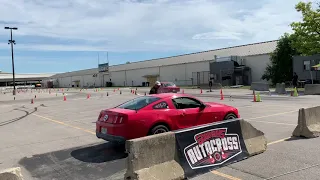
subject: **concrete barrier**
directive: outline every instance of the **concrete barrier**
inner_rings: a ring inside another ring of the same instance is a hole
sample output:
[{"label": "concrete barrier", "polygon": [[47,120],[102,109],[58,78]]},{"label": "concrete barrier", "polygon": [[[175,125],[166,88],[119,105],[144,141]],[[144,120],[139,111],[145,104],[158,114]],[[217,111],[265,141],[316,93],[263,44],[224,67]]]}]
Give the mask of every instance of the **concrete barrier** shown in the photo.
[{"label": "concrete barrier", "polygon": [[285,87],[285,83],[277,83],[276,86],[275,92],[278,94],[287,94]]},{"label": "concrete barrier", "polygon": [[307,95],[320,95],[320,84],[307,84],[306,83],[305,88],[304,94]]},{"label": "concrete barrier", "polygon": [[267,150],[267,140],[263,132],[259,130],[252,126],[249,122],[242,120],[240,120],[240,124],[242,135],[244,140],[245,146],[247,150],[249,157],[262,153]]},{"label": "concrete barrier", "polygon": [[128,154],[127,163],[127,171],[125,174],[125,180],[178,180],[184,178],[184,172],[182,168],[179,164],[177,159],[175,133],[173,132],[169,132],[151,136],[130,140],[126,142],[126,150]]},{"label": "concrete barrier", "polygon": [[265,82],[252,82],[251,85],[250,90],[261,91],[270,91],[269,88],[269,84]]},{"label": "concrete barrier", "polygon": [[318,107],[307,108],[303,108],[299,109],[298,121],[298,125],[297,125],[292,134],[293,136],[298,137],[314,138],[319,136],[320,132],[320,106],[316,106]]},{"label": "concrete barrier", "polygon": [[[240,119],[235,119],[217,123],[213,123],[172,132],[164,133],[126,141],[126,149],[128,154],[127,163],[127,171],[124,178],[126,180],[180,180],[208,172],[216,168],[239,161],[266,151],[267,145],[267,140],[262,132],[253,127],[250,123]],[[203,137],[202,150],[197,152],[205,153],[201,158],[199,154],[195,156],[192,152],[201,146],[199,143],[199,136]],[[214,158],[219,158],[219,156],[226,159],[213,161]],[[225,146],[223,138],[225,138],[226,142],[233,143]],[[194,160],[199,162],[190,163],[192,154]],[[232,150],[230,146],[235,146]],[[203,149],[206,144],[206,150]],[[227,149],[221,148],[226,146]],[[223,155],[224,151],[227,155]],[[208,145],[210,140],[211,145]],[[216,141],[216,143],[211,141]],[[211,154],[209,159],[209,154]]]},{"label": "concrete barrier", "polygon": [[4,169],[6,170],[0,171],[0,180],[23,180],[23,177],[21,173],[21,168],[19,167],[15,167],[17,168]]}]

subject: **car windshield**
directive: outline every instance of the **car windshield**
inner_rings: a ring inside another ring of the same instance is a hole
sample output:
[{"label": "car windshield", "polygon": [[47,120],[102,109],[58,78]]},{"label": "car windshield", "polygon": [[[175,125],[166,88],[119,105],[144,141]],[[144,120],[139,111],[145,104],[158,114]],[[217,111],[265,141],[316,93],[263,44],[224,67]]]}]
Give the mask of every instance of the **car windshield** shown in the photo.
[{"label": "car windshield", "polygon": [[163,86],[166,87],[175,87],[175,84],[170,82],[166,83],[164,83]]},{"label": "car windshield", "polygon": [[139,110],[152,103],[160,99],[161,98],[150,96],[141,96],[143,97],[139,97],[126,102],[116,107],[118,108],[134,110]]}]

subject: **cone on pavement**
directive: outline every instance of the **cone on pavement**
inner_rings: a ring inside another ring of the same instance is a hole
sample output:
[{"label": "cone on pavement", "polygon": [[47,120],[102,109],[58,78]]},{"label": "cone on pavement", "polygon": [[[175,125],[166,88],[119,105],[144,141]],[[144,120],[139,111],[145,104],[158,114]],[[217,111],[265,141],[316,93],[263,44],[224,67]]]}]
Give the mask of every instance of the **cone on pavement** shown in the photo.
[{"label": "cone on pavement", "polygon": [[87,94],[87,99],[91,98],[90,97],[90,94]]},{"label": "cone on pavement", "polygon": [[32,98],[31,100],[31,104],[34,104],[34,100]]},{"label": "cone on pavement", "polygon": [[261,100],[260,93],[258,91],[257,94],[256,102],[263,102]]},{"label": "cone on pavement", "polygon": [[66,101],[66,97],[65,95],[63,100]]},{"label": "cone on pavement", "polygon": [[201,88],[200,90],[200,94],[202,94],[203,93]]},{"label": "cone on pavement", "polygon": [[293,95],[294,97],[298,97],[298,94],[296,86],[294,89]]},{"label": "cone on pavement", "polygon": [[253,92],[253,102],[256,102],[256,95],[254,89]]},{"label": "cone on pavement", "polygon": [[221,95],[220,100],[224,100],[224,97],[222,89],[220,91],[220,97]]}]

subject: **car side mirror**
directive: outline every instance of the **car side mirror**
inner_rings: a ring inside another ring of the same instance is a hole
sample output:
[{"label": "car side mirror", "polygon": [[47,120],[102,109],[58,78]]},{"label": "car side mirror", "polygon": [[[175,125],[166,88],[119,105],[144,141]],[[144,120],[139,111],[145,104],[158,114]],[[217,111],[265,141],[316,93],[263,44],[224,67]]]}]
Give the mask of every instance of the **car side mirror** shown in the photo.
[{"label": "car side mirror", "polygon": [[201,110],[205,108],[207,106],[205,104],[201,103],[200,108]]}]

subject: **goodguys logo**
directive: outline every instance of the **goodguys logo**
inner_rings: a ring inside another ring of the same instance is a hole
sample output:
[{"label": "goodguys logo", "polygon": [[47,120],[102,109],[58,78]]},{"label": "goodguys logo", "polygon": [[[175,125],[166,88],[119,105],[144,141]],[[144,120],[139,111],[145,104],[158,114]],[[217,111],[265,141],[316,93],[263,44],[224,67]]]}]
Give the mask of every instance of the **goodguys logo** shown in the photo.
[{"label": "goodguys logo", "polygon": [[218,129],[213,129],[202,132],[195,135],[194,138],[196,142],[190,145],[184,149],[184,153],[187,160],[191,168],[195,169],[220,165],[240,154],[242,152],[239,138],[238,134],[227,134],[227,128],[216,128]]}]

